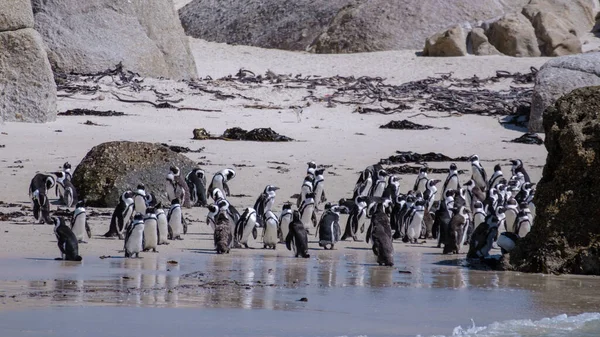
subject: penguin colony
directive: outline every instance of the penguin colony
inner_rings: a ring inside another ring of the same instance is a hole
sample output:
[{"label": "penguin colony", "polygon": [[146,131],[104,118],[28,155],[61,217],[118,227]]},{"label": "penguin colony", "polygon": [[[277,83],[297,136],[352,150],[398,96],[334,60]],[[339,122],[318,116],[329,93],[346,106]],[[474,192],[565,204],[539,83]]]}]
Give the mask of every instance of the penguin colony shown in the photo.
[{"label": "penguin colony", "polygon": [[[127,190],[122,193],[112,215],[109,229],[104,237],[117,237],[123,240],[125,257],[139,257],[140,252],[158,252],[158,245],[169,245],[169,240],[183,240],[188,226],[181,207],[199,206],[208,208],[206,223],[214,232],[214,244],[217,254],[227,254],[234,248],[249,248],[249,240],[258,240],[259,229],[262,229],[262,244],[265,249],[276,249],[278,243],[282,243],[298,257],[309,258],[308,236],[314,233],[318,238],[318,246],[332,250],[337,242],[346,240],[363,241],[370,246],[379,265],[394,266],[394,240],[415,244],[424,239],[435,239],[444,254],[459,254],[463,246],[469,246],[468,258],[488,258],[492,249],[501,249],[502,253],[510,252],[517,240],[529,234],[535,218],[534,187],[520,159],[511,160],[511,177],[505,177],[499,164],[495,165],[493,173],[489,179],[476,154],[469,158],[472,167],[469,181],[460,181],[456,163],[451,163],[446,181],[428,179],[428,167],[421,168],[411,191],[400,192],[399,178],[389,174],[379,165],[369,166],[361,173],[354,187],[352,199],[340,199],[338,203],[326,202],[324,168],[318,168],[314,161],[309,162],[296,205],[286,201],[278,215],[273,210],[278,187],[267,184],[252,207],[245,208],[241,214],[227,199],[231,194],[228,183],[237,175],[233,169],[224,169],[214,174],[208,188],[205,171],[195,168],[184,176],[178,167],[171,167],[165,178],[165,190],[171,204],[166,208],[140,183],[135,191]],[[29,194],[34,206],[34,216],[37,222],[53,224],[62,260],[81,261],[77,244],[86,243],[92,237],[86,217],[85,200],[77,200],[77,193],[71,181],[71,164],[65,163],[62,170],[51,175],[37,173],[30,183]],[[76,205],[69,226],[63,217],[51,217],[47,191],[53,188],[58,199],[66,206]],[[340,214],[348,214],[343,232],[340,225]]]}]

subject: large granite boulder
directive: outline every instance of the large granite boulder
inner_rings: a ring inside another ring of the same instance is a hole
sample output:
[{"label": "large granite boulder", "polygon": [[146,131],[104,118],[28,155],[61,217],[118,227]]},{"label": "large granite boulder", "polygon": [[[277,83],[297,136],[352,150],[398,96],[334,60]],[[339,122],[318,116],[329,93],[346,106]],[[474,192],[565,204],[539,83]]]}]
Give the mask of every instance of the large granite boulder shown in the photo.
[{"label": "large granite boulder", "polygon": [[541,55],[534,29],[530,21],[523,15],[519,13],[509,13],[498,20],[490,24],[489,28],[486,32],[490,43],[495,46],[497,50],[506,55],[520,57],[537,57]]},{"label": "large granite boulder", "polygon": [[49,50],[49,58],[54,70],[62,72],[91,73],[103,71],[112,68],[121,61],[126,69],[139,73],[143,76],[164,77],[175,79],[187,79],[197,77],[196,67],[190,51],[188,41],[181,26],[171,0],[131,0],[127,1],[117,0],[32,0],[35,19],[35,28],[40,32]]},{"label": "large granite boulder", "polygon": [[530,132],[543,132],[542,121],[544,117],[544,111],[560,97],[577,88],[589,86],[600,85],[600,52],[560,57],[553,59],[544,64],[536,75],[535,84],[532,100],[530,119],[528,127]]},{"label": "large granite boulder", "polygon": [[52,71],[50,67],[41,37],[33,28],[33,16],[30,0],[5,0],[0,3],[0,120],[5,121],[45,122],[56,120],[57,111],[56,105],[57,93]]},{"label": "large granite boulder", "polygon": [[519,241],[510,256],[510,262],[516,270],[527,272],[589,274],[600,275],[600,208],[597,204],[600,179],[598,172],[600,165],[600,86],[577,89],[557,100],[555,104],[548,108],[543,124],[546,133],[545,144],[548,154],[542,177],[537,187],[535,198],[537,216],[531,232],[524,238]]},{"label": "large granite boulder", "polygon": [[178,166],[184,176],[198,165],[184,155],[175,152],[163,145],[143,142],[113,141],[98,145],[91,149],[76,168],[73,175],[73,182],[81,198],[85,199],[90,206],[103,207],[115,207],[121,194],[128,189],[134,189],[142,182],[145,186],[146,190],[154,193],[159,201],[166,205],[170,205],[165,188],[166,176],[171,166]]},{"label": "large granite boulder", "polygon": [[522,14],[528,18],[533,24],[542,54],[546,56],[560,56],[581,53],[582,47],[580,38],[591,30],[594,24],[594,0],[531,0],[529,4],[523,8]]},{"label": "large granite boulder", "polygon": [[456,25],[443,32],[435,34],[432,36],[426,39],[426,43],[423,52],[423,56],[463,56],[467,55],[466,35],[464,30],[460,25]]},{"label": "large granite boulder", "polygon": [[205,40],[280,49],[309,51],[317,53],[342,53],[408,49],[421,49],[424,39],[455,24],[466,22],[474,24],[479,20],[485,20],[500,16],[511,11],[520,10],[529,0],[455,0],[451,1],[429,0],[406,0],[400,1],[378,0],[301,0],[291,1],[269,0],[248,0],[244,1],[230,0],[213,1],[207,0],[194,0],[179,10],[182,24],[187,34]]},{"label": "large granite boulder", "polygon": [[502,55],[489,41],[487,37],[483,28],[477,28],[472,29],[468,36],[468,45],[470,46],[471,50],[474,55],[482,56],[497,55]]}]

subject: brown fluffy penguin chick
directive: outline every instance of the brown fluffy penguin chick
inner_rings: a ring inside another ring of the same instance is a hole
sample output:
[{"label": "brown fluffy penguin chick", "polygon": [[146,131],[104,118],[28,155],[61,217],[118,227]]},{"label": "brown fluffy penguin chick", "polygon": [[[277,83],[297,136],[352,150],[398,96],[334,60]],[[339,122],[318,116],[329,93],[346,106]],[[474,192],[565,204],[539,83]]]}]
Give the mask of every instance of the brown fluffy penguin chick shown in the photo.
[{"label": "brown fluffy penguin chick", "polygon": [[233,235],[231,231],[229,220],[224,213],[220,213],[217,218],[216,221],[214,233],[214,243],[217,254],[228,254],[230,250],[231,244],[233,239]]}]

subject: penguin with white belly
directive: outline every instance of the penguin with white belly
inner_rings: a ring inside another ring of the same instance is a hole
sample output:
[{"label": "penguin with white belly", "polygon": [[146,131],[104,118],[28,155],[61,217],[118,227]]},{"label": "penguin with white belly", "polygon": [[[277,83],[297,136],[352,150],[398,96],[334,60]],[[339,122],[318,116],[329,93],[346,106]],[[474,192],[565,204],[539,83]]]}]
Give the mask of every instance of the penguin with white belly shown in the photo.
[{"label": "penguin with white belly", "polygon": [[297,200],[297,207],[300,208],[305,199],[307,194],[313,192],[314,190],[314,182],[315,178],[314,175],[310,174],[305,177],[305,178],[302,184],[301,189],[299,196]]},{"label": "penguin with white belly", "polygon": [[413,211],[410,214],[410,216],[406,222],[407,225],[406,234],[407,241],[411,243],[417,243],[419,237],[421,233],[426,201],[424,200],[416,200]]},{"label": "penguin with white belly", "polygon": [[45,188],[41,189],[38,189],[33,192],[32,196],[33,207],[33,211],[34,217],[37,222],[41,224],[52,224],[52,220],[50,218],[50,205],[48,197],[46,193],[47,190]]},{"label": "penguin with white belly", "polygon": [[206,176],[204,171],[199,168],[195,168],[187,174],[185,180],[187,184],[190,191],[190,197],[193,204],[199,206],[207,206],[206,178]]},{"label": "penguin with white belly", "polygon": [[168,227],[168,222],[167,215],[163,209],[161,203],[158,203],[155,209],[155,215],[157,220],[158,240],[158,245],[169,245],[168,238],[169,234]]},{"label": "penguin with white belly", "polygon": [[249,238],[251,234],[256,241],[257,237],[257,232],[256,227],[257,219],[257,215],[256,211],[252,208],[246,208],[240,217],[236,224],[235,231],[235,240],[246,248],[249,248],[248,243]]},{"label": "penguin with white belly", "polygon": [[254,205],[254,210],[256,210],[257,218],[257,223],[259,227],[263,225],[266,216],[265,214],[270,211],[274,203],[276,196],[276,191],[280,188],[272,185],[267,185],[261,194],[257,199]]},{"label": "penguin with white belly", "polygon": [[486,172],[482,165],[480,164],[478,155],[474,155],[469,158],[470,163],[471,161],[472,175],[472,179],[475,183],[478,188],[483,192],[485,192],[487,187],[488,182]]},{"label": "penguin with white belly", "polygon": [[480,201],[474,202],[473,221],[474,234],[477,229],[477,227],[486,221],[486,214],[483,207],[483,203]]},{"label": "penguin with white belly", "polygon": [[282,210],[279,217],[279,238],[281,243],[285,243],[285,239],[289,231],[289,226],[293,218],[292,204],[288,202],[283,205]]},{"label": "penguin with white belly", "polygon": [[296,257],[310,258],[310,255],[308,253],[308,232],[305,228],[305,226],[301,219],[300,213],[297,211],[293,211],[293,217],[289,227],[289,232],[285,240],[287,249],[293,251]]},{"label": "penguin with white belly", "polygon": [[224,192],[225,196],[230,196],[231,194],[228,184],[228,182],[236,176],[236,172],[231,168],[227,168],[215,173],[211,181],[211,184],[209,185],[208,194],[212,195],[212,194],[215,189],[219,189]]},{"label": "penguin with white belly", "polygon": [[144,222],[143,216],[141,213],[137,213],[134,217],[133,221],[128,227],[126,231],[125,239],[124,244],[125,258],[131,258],[135,257],[139,258],[139,254],[143,249]]},{"label": "penguin with white belly", "polygon": [[182,210],[179,199],[174,199],[171,204],[170,208],[167,215],[168,225],[171,229],[172,234],[170,238],[172,240],[183,240],[182,236],[184,229],[184,221],[183,217]]},{"label": "penguin with white belly", "polygon": [[425,185],[428,180],[427,174],[428,168],[427,166],[420,168],[419,172],[412,190],[416,193],[417,192],[424,192],[425,190]]},{"label": "penguin with white belly", "polygon": [[504,178],[503,174],[501,170],[501,166],[497,163],[494,167],[494,172],[491,177],[488,183],[487,188],[489,190],[496,187]]},{"label": "penguin with white belly", "polygon": [[143,245],[143,251],[145,252],[151,250],[156,253],[158,253],[157,249],[159,240],[158,235],[158,221],[153,208],[149,207],[146,210],[146,214],[144,218]]},{"label": "penguin with white belly", "polygon": [[216,220],[216,218],[219,212],[219,208],[215,205],[213,204],[207,206],[208,211],[206,221],[208,226],[210,226],[213,231],[215,230]]},{"label": "penguin with white belly", "polygon": [[346,224],[345,230],[343,235],[341,238],[342,242],[348,238],[351,238],[355,241],[359,241],[358,236],[357,237],[358,232],[364,233],[366,220],[367,220],[367,213],[368,197],[364,196],[360,196],[355,199],[355,203],[349,214]]},{"label": "penguin with white belly", "polygon": [[315,210],[314,193],[311,192],[307,194],[305,199],[302,204],[299,211],[301,216],[301,220],[304,225],[306,230],[309,231],[311,230],[309,229],[316,226],[316,217]]},{"label": "penguin with white belly", "polygon": [[269,210],[265,213],[264,218],[263,243],[265,249],[275,249],[278,241],[278,233],[279,223],[277,218],[272,211]]},{"label": "penguin with white belly", "polygon": [[340,240],[341,232],[339,222],[340,216],[340,212],[345,212],[349,211],[343,206],[335,205],[326,205],[326,210],[321,218],[317,227],[317,231],[319,238],[319,246],[324,248],[325,250],[330,249],[330,250],[334,249],[334,245]]},{"label": "penguin with white belly", "polygon": [[512,175],[515,176],[520,172],[523,176],[524,182],[531,182],[530,178],[524,167],[524,166],[523,162],[519,159],[515,159],[517,160],[512,160],[510,161],[512,165],[511,170]]},{"label": "penguin with white belly", "polygon": [[469,215],[470,211],[464,206],[462,206],[456,210],[450,222],[449,228],[449,232],[446,238],[446,241],[444,245],[443,254],[459,254],[461,247],[465,241],[466,233],[467,228],[469,223]]},{"label": "penguin with white belly", "polygon": [[75,235],[79,243],[86,243],[91,237],[91,230],[87,221],[87,217],[84,200],[80,200],[77,204],[71,219],[71,229]]},{"label": "penguin with white belly", "polygon": [[132,191],[127,191],[122,194],[116,207],[112,214],[109,230],[108,232],[104,234],[104,237],[112,237],[117,236],[121,239],[123,239],[123,235],[125,230],[128,226],[131,221],[132,215],[134,211],[134,201],[133,197],[134,195]]},{"label": "penguin with white belly", "polygon": [[370,191],[369,194],[370,197],[382,197],[384,192],[387,185],[387,178],[388,174],[387,171],[383,170],[379,170],[377,173],[377,178]]},{"label": "penguin with white belly", "polygon": [[147,195],[144,184],[139,184],[137,187],[136,191],[133,192],[134,208],[134,212],[137,213],[142,214],[142,215],[146,214],[147,202],[146,197]]},{"label": "penguin with white belly", "polygon": [[444,183],[442,193],[444,193],[449,190],[458,190],[460,187],[457,165],[455,163],[451,163],[450,167],[449,168],[449,173]]},{"label": "penguin with white belly", "polygon": [[325,169],[317,169],[319,170],[315,170],[315,177],[313,190],[315,194],[315,207],[318,211],[320,205],[327,200],[326,197],[325,193],[324,172]]},{"label": "penguin with white belly", "polygon": [[[32,179],[30,183],[29,190],[29,194],[30,198],[33,198],[33,195],[36,190],[44,191],[44,195],[48,193],[46,192],[50,190],[56,185],[56,181],[54,177],[50,175],[39,173],[37,173]],[[51,219],[48,220],[52,221]]]}]

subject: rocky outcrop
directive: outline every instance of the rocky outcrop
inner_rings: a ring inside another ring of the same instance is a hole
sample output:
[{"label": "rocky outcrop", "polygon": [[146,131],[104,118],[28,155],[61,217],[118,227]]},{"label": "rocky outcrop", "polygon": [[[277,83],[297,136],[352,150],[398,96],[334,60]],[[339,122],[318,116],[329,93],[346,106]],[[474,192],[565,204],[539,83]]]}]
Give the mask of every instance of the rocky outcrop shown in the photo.
[{"label": "rocky outcrop", "polygon": [[492,23],[486,33],[490,43],[496,47],[498,51],[506,55],[520,57],[537,57],[541,55],[538,45],[534,29],[530,21],[523,15],[519,13],[512,13],[504,16],[500,19]]},{"label": "rocky outcrop", "polygon": [[0,5],[0,121],[46,122],[55,120],[57,112],[56,105],[57,94],[52,71],[48,62],[42,39],[36,31],[32,29],[34,25],[31,4],[28,0],[4,0]]},{"label": "rocky outcrop", "polygon": [[502,55],[489,41],[485,33],[484,29],[480,28],[474,28],[469,34],[468,40],[468,44],[471,48],[474,55],[482,56],[497,55]]},{"label": "rocky outcrop", "polygon": [[523,8],[522,12],[533,24],[539,43],[539,47],[543,55],[548,56],[560,56],[581,53],[582,47],[580,39],[585,33],[589,32],[594,24],[594,6],[592,0],[531,0],[529,4]]},{"label": "rocky outcrop", "polygon": [[548,108],[543,124],[546,135],[545,144],[548,154],[542,177],[536,189],[535,202],[537,215],[531,232],[524,238],[519,241],[510,256],[511,265],[517,270],[527,272],[588,274],[600,275],[600,212],[595,196],[600,185],[600,176],[597,171],[600,164],[600,87],[596,86],[577,89],[557,100],[555,104]]},{"label": "rocky outcrop", "polygon": [[230,0],[213,1],[205,0],[194,0],[178,11],[186,33],[194,37],[212,41],[290,50],[307,50],[317,53],[343,53],[422,48],[424,39],[457,23],[467,22],[474,24],[479,20],[484,20],[500,16],[510,11],[520,10],[529,0],[455,0],[451,1],[429,0],[406,0],[400,1],[378,0],[301,0],[291,1],[269,0],[248,0],[244,1]]},{"label": "rocky outcrop", "polygon": [[92,73],[103,71],[110,68],[121,62],[126,69],[138,73],[143,76],[164,77],[175,79],[185,79],[197,77],[195,64],[189,48],[189,44],[170,0],[132,0],[128,1],[114,0],[32,0],[35,19],[35,27],[41,34],[48,48],[49,60],[54,70],[61,72]]},{"label": "rocky outcrop", "polygon": [[536,75],[535,84],[532,100],[530,119],[528,127],[530,132],[544,132],[542,122],[546,108],[553,104],[557,99],[563,95],[568,93],[577,88],[589,86],[600,85],[600,53],[585,53],[587,54],[572,55],[553,59],[544,64]]},{"label": "rocky outcrop", "polygon": [[184,175],[196,167],[195,163],[183,155],[179,154],[160,144],[141,142],[115,141],[101,144],[96,146],[89,151],[75,170],[73,176],[73,182],[81,198],[85,199],[90,206],[103,207],[115,207],[121,194],[128,189],[135,189],[139,183],[143,183],[148,191],[154,193],[159,201],[166,205],[171,205],[166,195],[165,185],[167,173],[172,165],[178,166]]},{"label": "rocky outcrop", "polygon": [[467,55],[466,35],[464,30],[460,25],[456,25],[441,33],[436,34],[426,40],[425,47],[423,51],[423,56],[463,56]]}]

